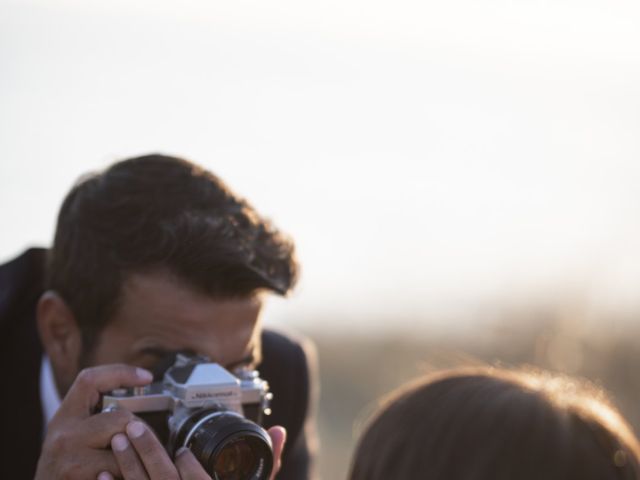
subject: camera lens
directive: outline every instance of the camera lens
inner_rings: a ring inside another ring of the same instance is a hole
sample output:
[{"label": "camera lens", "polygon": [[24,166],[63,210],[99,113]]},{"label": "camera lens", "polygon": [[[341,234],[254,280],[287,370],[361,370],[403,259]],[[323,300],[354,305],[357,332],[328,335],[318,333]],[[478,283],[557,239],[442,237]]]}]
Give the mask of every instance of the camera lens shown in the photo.
[{"label": "camera lens", "polygon": [[258,458],[255,453],[260,448],[255,438],[247,437],[240,437],[227,443],[218,454],[214,461],[214,470],[216,474],[220,479],[229,480],[237,480],[251,478],[252,473],[258,469]]},{"label": "camera lens", "polygon": [[273,457],[271,441],[268,434],[264,429],[234,412],[224,411],[201,410],[184,422],[176,436],[176,449],[186,445],[214,480],[265,480],[269,477],[273,464]]}]

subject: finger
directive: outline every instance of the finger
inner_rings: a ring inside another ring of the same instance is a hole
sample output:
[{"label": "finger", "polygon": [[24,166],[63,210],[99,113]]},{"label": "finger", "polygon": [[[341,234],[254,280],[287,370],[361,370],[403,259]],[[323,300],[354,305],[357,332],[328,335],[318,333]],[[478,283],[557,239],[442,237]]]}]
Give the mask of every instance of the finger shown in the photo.
[{"label": "finger", "polygon": [[112,450],[119,467],[122,477],[126,480],[143,480],[149,478],[142,463],[135,450],[130,443],[126,435],[119,433],[114,436],[111,441]]},{"label": "finger", "polygon": [[153,432],[150,431],[148,427],[139,421],[136,420],[129,423],[126,428],[127,435],[141,460],[150,478],[175,479],[179,479],[177,471],[173,463],[164,448],[158,440]]},{"label": "finger", "polygon": [[106,472],[115,476],[119,474],[119,467],[112,452],[104,450],[83,450],[78,452],[73,456],[66,457],[64,465],[58,478],[81,478],[85,479],[96,478],[99,473]]},{"label": "finger", "polygon": [[93,415],[77,423],[74,429],[77,437],[86,439],[85,444],[93,448],[105,448],[109,446],[112,438],[115,434],[125,432],[126,425],[135,418],[133,414],[126,410],[114,410],[116,411],[105,412]]},{"label": "finger", "polygon": [[100,394],[121,387],[130,387],[146,385],[152,381],[153,375],[146,370],[126,365],[104,365],[83,370],[79,373],[62,403],[59,412],[60,414],[86,417],[90,415],[100,399]]},{"label": "finger", "polygon": [[273,449],[274,465],[271,476],[270,475],[270,480],[274,480],[277,473],[280,470],[282,461],[281,459],[285,443],[286,442],[287,432],[285,428],[281,426],[274,426],[269,429],[268,433],[271,437]]},{"label": "finger", "polygon": [[211,478],[188,448],[184,447],[177,452],[175,460],[175,464],[180,476],[180,480],[210,480]]}]

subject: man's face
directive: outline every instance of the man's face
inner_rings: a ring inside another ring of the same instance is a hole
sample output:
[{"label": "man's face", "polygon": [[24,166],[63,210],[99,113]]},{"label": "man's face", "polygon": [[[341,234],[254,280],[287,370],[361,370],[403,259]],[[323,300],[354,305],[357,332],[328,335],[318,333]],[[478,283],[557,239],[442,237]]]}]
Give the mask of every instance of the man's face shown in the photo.
[{"label": "man's face", "polygon": [[194,290],[179,279],[163,272],[130,275],[124,285],[122,299],[116,314],[103,330],[89,359],[92,366],[119,362],[150,369],[167,353],[187,350],[207,356],[213,361],[229,369],[243,365],[256,365],[260,356],[260,337],[259,318],[263,301],[257,296],[242,299],[224,300],[214,299]]}]

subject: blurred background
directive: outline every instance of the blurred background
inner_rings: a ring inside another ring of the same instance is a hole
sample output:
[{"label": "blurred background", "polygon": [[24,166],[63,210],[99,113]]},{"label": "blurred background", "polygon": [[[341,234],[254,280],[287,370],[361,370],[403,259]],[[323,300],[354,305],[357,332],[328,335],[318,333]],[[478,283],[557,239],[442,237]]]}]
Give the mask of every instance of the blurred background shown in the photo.
[{"label": "blurred background", "polygon": [[532,364],[590,378],[611,390],[618,405],[640,431],[640,347],[640,65],[640,6],[634,1],[576,0],[326,1],[160,1],[0,0],[0,261],[8,260],[30,245],[50,245],[59,203],[79,175],[125,157],[156,151],[188,157],[214,171],[296,239],[303,268],[302,281],[292,298],[269,303],[266,323],[311,335],[319,348],[322,386],[319,421],[323,452],[320,468],[324,479],[343,478],[354,442],[377,396],[424,371],[464,363]]}]

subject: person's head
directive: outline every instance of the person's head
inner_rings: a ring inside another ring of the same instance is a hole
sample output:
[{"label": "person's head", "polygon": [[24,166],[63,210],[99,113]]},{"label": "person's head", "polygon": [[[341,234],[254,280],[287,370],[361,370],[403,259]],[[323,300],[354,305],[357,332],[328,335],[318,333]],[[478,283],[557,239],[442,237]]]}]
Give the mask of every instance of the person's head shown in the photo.
[{"label": "person's head", "polygon": [[150,155],[118,162],[102,172],[81,178],[65,198],[59,213],[54,243],[49,253],[45,292],[39,302],[37,312],[39,331],[45,350],[51,359],[61,393],[67,390],[81,367],[107,363],[127,363],[149,368],[167,352],[188,350],[205,355],[223,365],[259,361],[259,318],[262,293],[269,291],[284,295],[293,287],[297,276],[297,265],[292,241],[256,212],[246,201],[235,194],[215,175],[185,160],[161,155]]},{"label": "person's head", "polygon": [[467,368],[434,374],[393,394],[373,419],[359,441],[351,468],[350,480],[426,479],[469,480],[635,480],[640,478],[638,441],[625,421],[600,390],[574,379],[538,372]]}]

